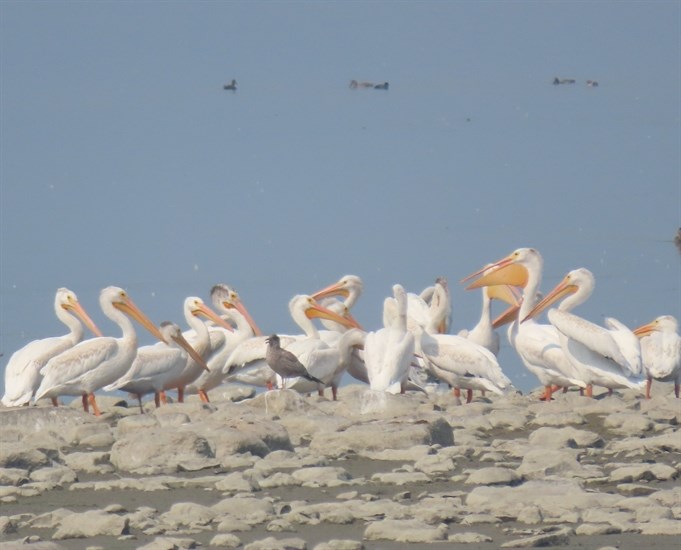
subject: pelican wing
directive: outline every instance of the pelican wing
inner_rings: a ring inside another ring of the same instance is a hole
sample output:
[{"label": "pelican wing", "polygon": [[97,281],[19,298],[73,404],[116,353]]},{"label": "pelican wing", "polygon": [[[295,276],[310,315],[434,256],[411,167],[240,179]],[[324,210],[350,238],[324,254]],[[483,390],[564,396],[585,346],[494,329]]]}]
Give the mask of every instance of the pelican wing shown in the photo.
[{"label": "pelican wing", "polygon": [[625,325],[614,318],[606,317],[604,321],[605,326],[609,329],[611,336],[617,344],[620,351],[626,362],[622,366],[627,372],[633,376],[638,376],[642,374],[642,367],[640,341],[638,337]]},{"label": "pelican wing", "polygon": [[621,365],[626,365],[629,363],[622,353],[615,338],[614,339],[610,331],[578,316],[571,313],[552,308],[548,313],[548,317],[552,325],[570,339],[575,341],[594,352],[612,360]]}]

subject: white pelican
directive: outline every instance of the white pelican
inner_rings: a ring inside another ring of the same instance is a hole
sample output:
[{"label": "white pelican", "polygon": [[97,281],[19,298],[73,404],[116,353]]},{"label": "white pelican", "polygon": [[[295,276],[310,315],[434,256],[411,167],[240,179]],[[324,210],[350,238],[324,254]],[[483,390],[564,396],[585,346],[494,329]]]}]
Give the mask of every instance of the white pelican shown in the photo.
[{"label": "white pelican", "polygon": [[[363,281],[359,276],[353,275],[345,275],[338,281],[312,294],[311,297],[318,302],[324,307],[338,314],[345,316],[347,311],[351,310],[363,292]],[[321,319],[321,323],[329,330],[334,330],[340,332],[345,331],[347,327],[326,319]],[[336,296],[343,296],[344,300],[337,299]]]},{"label": "white pelican", "polygon": [[364,349],[364,359],[370,383],[371,390],[385,391],[392,393],[404,393],[408,379],[410,367],[414,357],[415,346],[413,333],[407,330],[407,314],[408,300],[406,290],[400,285],[396,283],[393,287],[393,298],[387,298],[384,303],[384,328],[366,334]]},{"label": "white pelican", "polygon": [[203,368],[209,370],[203,358],[191,347],[182,334],[181,328],[175,323],[165,321],[160,324],[159,329],[166,343],[160,343],[153,345],[140,347],[133,363],[127,373],[112,384],[103,388],[106,391],[122,390],[136,396],[138,400],[141,412],[143,412],[142,401],[142,396],[154,392],[156,408],[160,406],[160,394],[168,380],[178,376],[185,367],[190,358]]},{"label": "white pelican", "polygon": [[432,375],[456,388],[465,388],[469,391],[466,402],[471,402],[473,390],[491,391],[501,395],[512,384],[502,371],[494,354],[485,348],[461,336],[435,333],[431,334],[419,328],[416,335],[416,352],[422,359],[425,367]]},{"label": "white pelican", "polygon": [[539,252],[532,248],[519,248],[504,258],[466,277],[462,282],[485,273],[466,288],[470,289],[503,284],[523,287],[522,302],[518,311],[518,317],[511,324],[508,330],[508,338],[524,364],[540,381],[545,388],[544,398],[548,403],[554,390],[560,387],[575,385],[582,388],[587,386],[584,382],[577,378],[578,374],[561,349],[558,332],[552,325],[542,325],[530,320],[521,324],[519,321],[525,318],[535,304],[537,292],[541,283],[543,260]]},{"label": "white pelican", "polygon": [[559,307],[548,311],[549,322],[558,330],[562,349],[569,360],[579,373],[578,377],[587,384],[586,393],[588,397],[592,397],[592,385],[604,386],[610,390],[616,388],[627,388],[642,389],[641,375],[642,371],[640,346],[637,338],[632,331],[615,319],[605,318],[606,329],[569,312],[574,308],[587,300],[595,288],[595,278],[588,269],[580,268],[569,272],[555,288],[525,316],[534,317],[554,303],[562,299]]},{"label": "white pelican", "polygon": [[131,366],[137,353],[137,338],[134,327],[128,316],[136,320],[162,342],[163,337],[156,326],[134,303],[123,289],[111,285],[100,292],[100,305],[104,314],[121,328],[122,338],[106,337],[97,337],[82,342],[51,359],[41,371],[43,379],[36,393],[36,400],[45,397],[57,397],[61,395],[81,395],[84,410],[88,413],[90,404],[96,416],[101,414],[96,402],[94,392],[101,388],[110,384],[125,374]]},{"label": "white pelican", "polygon": [[[451,323],[452,306],[448,283],[446,277],[438,277],[433,285],[425,288],[417,297],[408,292],[408,326],[410,326],[410,318],[417,317],[411,313],[415,307],[420,310],[419,315],[423,320],[423,322],[416,323],[429,332],[435,332],[443,334],[448,333]],[[425,312],[423,308],[424,303],[426,307]]]},{"label": "white pelican", "polygon": [[[200,297],[191,296],[184,299],[183,312],[186,320],[192,330],[182,333],[192,347],[204,360],[208,360],[212,352],[210,335],[207,324],[198,317],[203,317],[231,332],[232,327],[205,304]],[[204,366],[196,362],[192,357],[188,357],[185,367],[180,374],[165,382],[161,396],[161,401],[165,400],[164,392],[171,389],[177,389],[178,395],[178,402],[184,402],[185,387],[199,377],[204,370]],[[205,392],[198,390],[199,396],[204,403],[209,401]]]},{"label": "white pelican", "polygon": [[[51,358],[72,347],[82,340],[84,331],[79,317],[96,336],[103,336],[79,302],[75,293],[65,288],[59,288],[55,294],[54,308],[57,318],[69,328],[69,333],[63,336],[46,338],[32,341],[13,353],[8,362],[5,369],[5,392],[1,401],[4,406],[9,407],[28,405],[40,384],[41,378],[40,371]],[[52,404],[57,404],[55,397]]]},{"label": "white pelican", "polygon": [[[296,295],[289,301],[289,310],[292,318],[303,331],[304,335],[288,336],[280,336],[282,348],[291,350],[311,374],[332,387],[332,393],[336,394],[337,387],[334,382],[338,377],[338,352],[333,347],[340,337],[333,331],[319,331],[312,322],[314,318],[327,319],[348,327],[357,328],[357,324],[354,320],[341,316],[323,307],[309,295]],[[229,373],[228,380],[272,388],[277,379],[275,374],[269,367],[265,359],[267,348],[266,337],[258,336],[246,340],[237,346],[228,359],[225,368]],[[304,379],[292,379],[287,387],[302,392],[313,391],[316,386]],[[333,345],[324,342],[324,337],[329,338]]]},{"label": "white pelican", "polygon": [[197,379],[187,385],[184,392],[203,394],[207,400],[207,392],[221,384],[226,375],[225,366],[227,359],[238,345],[249,338],[261,334],[259,329],[242,303],[237,292],[225,284],[217,284],[211,290],[211,300],[215,309],[222,313],[221,317],[234,324],[235,328],[231,332],[224,329],[223,344],[213,351],[208,359],[209,370],[201,373]]},{"label": "white pelican", "polygon": [[647,375],[646,398],[650,399],[650,391],[653,379],[665,382],[674,382],[674,388],[675,396],[679,399],[681,379],[681,337],[678,333],[678,321],[672,315],[663,315],[650,322],[635,329],[634,333],[640,338],[643,366]]}]

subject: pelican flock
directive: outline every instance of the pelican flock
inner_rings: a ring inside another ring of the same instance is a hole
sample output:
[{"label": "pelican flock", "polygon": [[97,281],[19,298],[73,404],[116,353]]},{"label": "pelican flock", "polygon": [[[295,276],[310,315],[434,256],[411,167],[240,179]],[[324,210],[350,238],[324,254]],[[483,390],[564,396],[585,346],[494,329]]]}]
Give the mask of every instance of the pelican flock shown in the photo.
[{"label": "pelican flock", "polygon": [[[671,383],[678,399],[681,385],[681,338],[676,317],[664,314],[633,330],[614,318],[605,317],[602,326],[572,312],[593,294],[596,276],[586,268],[573,269],[542,299],[543,257],[535,248],[519,248],[499,260],[491,262],[461,280],[467,290],[480,289],[483,303],[478,323],[471,329],[452,330],[452,299],[447,279],[439,277],[421,292],[409,292],[397,282],[383,304],[383,327],[365,330],[350,312],[364,292],[364,283],[358,275],[347,275],[311,294],[298,294],[289,300],[289,314],[302,333],[264,336],[235,290],[225,284],[217,284],[210,290],[211,309],[197,295],[184,299],[183,314],[190,329],[185,332],[172,320],[155,325],[119,286],[102,289],[99,301],[103,314],[120,327],[121,337],[103,336],[71,290],[59,288],[53,305],[57,318],[69,328],[68,334],[30,342],[13,353],[5,367],[5,389],[1,402],[4,407],[21,407],[48,397],[56,407],[61,396],[80,396],[84,411],[100,415],[96,392],[125,392],[136,398],[143,413],[143,396],[153,394],[156,408],[167,402],[166,391],[177,390],[180,403],[186,394],[197,394],[203,402],[209,402],[208,392],[228,383],[322,395],[329,386],[335,401],[343,379],[352,378],[379,392],[436,391],[441,386],[467,390],[466,402],[471,402],[473,390],[502,395],[515,389],[498,358],[500,339],[497,329],[508,323],[507,339],[519,360],[544,388],[540,399],[550,404],[556,391],[577,388],[584,399],[593,398],[595,386],[609,391],[631,389],[650,400],[652,383]],[[133,320],[149,331],[160,342],[139,348]],[[494,302],[504,303],[505,311],[494,318],[492,311]],[[83,341],[85,325],[95,336]],[[548,323],[538,320],[545,312]]]}]

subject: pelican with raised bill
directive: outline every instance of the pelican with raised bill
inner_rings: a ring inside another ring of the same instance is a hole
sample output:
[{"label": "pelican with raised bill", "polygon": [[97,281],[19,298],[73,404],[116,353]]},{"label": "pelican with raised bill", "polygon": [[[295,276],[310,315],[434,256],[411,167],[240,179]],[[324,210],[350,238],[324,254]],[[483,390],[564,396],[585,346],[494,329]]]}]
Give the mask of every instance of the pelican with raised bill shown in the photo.
[{"label": "pelican with raised bill", "polygon": [[670,315],[662,315],[652,321],[635,329],[633,333],[640,338],[643,366],[646,372],[647,379],[646,390],[646,398],[650,399],[650,393],[653,379],[663,382],[673,382],[675,395],[679,399],[681,382],[681,337],[678,333],[678,322],[676,318]]},{"label": "pelican with raised bill", "polygon": [[585,388],[587,384],[579,379],[579,374],[569,361],[561,348],[558,333],[554,326],[539,324],[532,320],[522,323],[534,305],[541,282],[543,266],[543,258],[535,248],[519,248],[500,260],[482,268],[462,280],[464,282],[476,277],[480,277],[467,286],[468,290],[486,286],[505,285],[517,286],[523,288],[522,301],[516,317],[508,328],[508,339],[520,357],[524,365],[537,377],[544,387],[543,400],[550,401],[555,390],[561,387],[574,386]]},{"label": "pelican with raised bill", "polygon": [[586,301],[595,289],[595,278],[587,268],[579,268],[571,271],[530,311],[526,315],[522,322],[537,316],[556,302],[561,301],[558,308],[549,309],[547,316],[551,324],[559,333],[561,349],[578,373],[579,378],[587,384],[586,391],[587,397],[592,397],[592,385],[604,386],[610,390],[621,388],[642,389],[642,379],[641,352],[639,342],[635,334],[627,327],[616,319],[605,317],[605,328],[572,313],[572,309]]},{"label": "pelican with raised bill", "polygon": [[[42,378],[40,372],[50,359],[71,348],[83,339],[83,323],[97,336],[103,336],[80,303],[75,293],[67,288],[59,288],[55,294],[54,308],[57,318],[69,328],[69,333],[61,336],[35,340],[13,353],[5,369],[5,392],[1,401],[4,406],[11,407],[28,405],[40,385]],[[53,404],[57,406],[57,398],[52,398]]]},{"label": "pelican with raised bill", "polygon": [[41,371],[43,379],[36,393],[36,400],[45,397],[53,398],[63,395],[82,396],[83,409],[87,412],[92,405],[95,416],[101,414],[97,405],[94,392],[114,382],[126,373],[134,361],[137,351],[137,336],[131,318],[138,322],[160,341],[164,341],[161,333],[151,320],[138,308],[122,288],[111,286],[100,291],[100,305],[104,314],[121,328],[122,334],[121,338],[107,337],[97,337],[82,342],[51,359]]}]

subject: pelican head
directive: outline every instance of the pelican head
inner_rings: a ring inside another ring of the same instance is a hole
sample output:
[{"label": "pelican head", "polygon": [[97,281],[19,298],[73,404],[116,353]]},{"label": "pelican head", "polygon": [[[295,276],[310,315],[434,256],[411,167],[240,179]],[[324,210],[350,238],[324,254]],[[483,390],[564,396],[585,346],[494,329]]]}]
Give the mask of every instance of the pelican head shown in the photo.
[{"label": "pelican head", "polygon": [[553,304],[571,295],[580,294],[583,301],[592,293],[595,286],[595,278],[591,271],[585,268],[580,268],[571,271],[540,301],[534,307],[525,317],[522,321],[536,317]]},{"label": "pelican head", "polygon": [[66,311],[75,313],[88,328],[94,334],[99,337],[103,336],[101,332],[92,320],[78,300],[76,294],[72,291],[63,287],[58,289],[55,298],[55,306],[60,307]]},{"label": "pelican head", "polygon": [[223,283],[220,283],[213,286],[211,290],[211,300],[216,308],[222,308],[226,310],[233,309],[237,310],[247,321],[256,336],[262,335],[262,333],[246,308],[241,301],[239,295],[234,289]]},{"label": "pelican head", "polygon": [[537,250],[533,248],[519,248],[507,256],[495,262],[484,267],[461,280],[462,283],[479,276],[484,273],[481,277],[466,287],[467,290],[488,286],[503,284],[516,286],[524,288],[527,284],[528,278],[528,267],[541,267],[543,261],[541,256]]},{"label": "pelican head", "polygon": [[122,288],[114,286],[110,286],[100,291],[100,305],[105,311],[108,304],[112,305],[113,307],[129,316],[138,322],[160,341],[165,341],[159,330],[153,322],[139,309],[128,295]]}]

